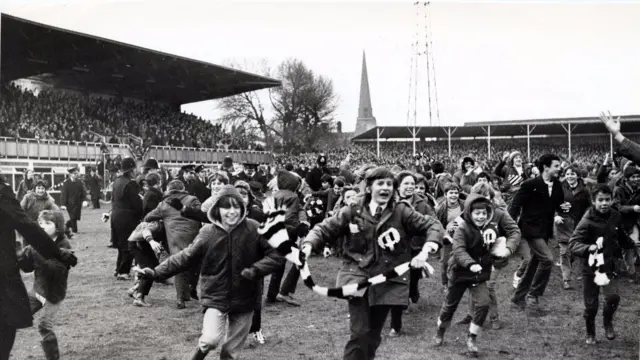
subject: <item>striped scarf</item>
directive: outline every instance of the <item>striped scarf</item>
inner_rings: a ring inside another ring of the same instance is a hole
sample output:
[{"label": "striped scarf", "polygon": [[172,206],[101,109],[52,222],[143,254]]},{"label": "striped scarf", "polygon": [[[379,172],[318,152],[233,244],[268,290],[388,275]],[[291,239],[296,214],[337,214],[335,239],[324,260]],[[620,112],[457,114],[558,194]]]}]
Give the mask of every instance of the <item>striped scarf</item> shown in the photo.
[{"label": "striped scarf", "polygon": [[[289,261],[298,268],[304,284],[313,291],[318,294],[324,296],[345,299],[355,296],[362,296],[368,287],[386,282],[388,280],[401,276],[409,270],[410,266],[410,262],[405,262],[382,274],[377,275],[361,282],[348,284],[340,287],[330,288],[317,285],[313,279],[305,255],[296,245],[294,241],[290,240],[285,227],[285,219],[286,209],[274,203],[273,197],[265,200],[264,207],[266,217],[265,221],[259,226],[258,232],[268,241],[269,245],[275,249]],[[426,271],[430,274],[433,274],[434,270],[428,263]]]}]

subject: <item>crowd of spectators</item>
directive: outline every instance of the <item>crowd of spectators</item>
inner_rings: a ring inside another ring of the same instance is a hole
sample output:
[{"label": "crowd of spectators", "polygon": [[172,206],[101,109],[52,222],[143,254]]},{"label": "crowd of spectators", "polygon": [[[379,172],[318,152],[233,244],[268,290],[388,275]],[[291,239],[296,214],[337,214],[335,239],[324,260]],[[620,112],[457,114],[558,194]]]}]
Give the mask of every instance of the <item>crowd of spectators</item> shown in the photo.
[{"label": "crowd of spectators", "polygon": [[[66,140],[80,142],[120,143],[129,145],[137,156],[142,158],[151,145],[198,148],[264,150],[252,143],[242,131],[226,132],[221,125],[212,123],[162,104],[85,95],[75,92],[52,90],[43,90],[37,94],[11,84],[0,89],[0,136],[5,137]],[[453,171],[460,166],[459,161],[466,156],[473,157],[482,168],[492,168],[497,164],[505,151],[518,150],[527,155],[527,139],[493,139],[491,145],[491,158],[487,157],[487,140],[457,140],[451,142],[451,157],[447,141],[429,141],[416,143],[416,152],[420,154],[422,163],[443,162],[448,170]],[[357,166],[367,163],[410,166],[416,163],[412,142],[382,142],[378,159],[375,142],[354,144],[347,147],[326,149],[329,160],[328,166],[335,168],[350,154],[350,166]],[[609,137],[584,137],[574,136],[571,157],[569,159],[567,137],[531,138],[531,162],[545,152],[551,152],[568,161],[577,163],[586,169],[595,168],[609,149]],[[282,165],[291,163],[297,166],[302,162],[311,167],[314,163],[318,153],[294,154],[275,154],[276,161]]]},{"label": "crowd of spectators", "polygon": [[226,132],[221,125],[211,123],[193,115],[187,114],[162,104],[85,95],[69,91],[49,90],[40,91],[37,95],[10,83],[1,89],[0,100],[0,136],[4,137],[66,140],[80,142],[93,142],[124,143],[145,149],[152,145],[199,148],[230,149],[250,149],[255,146],[245,137]]},{"label": "crowd of spectators", "polygon": [[[488,157],[488,145],[486,140],[465,140],[451,141],[451,156],[449,156],[447,141],[416,142],[416,151],[420,156],[420,160],[422,164],[438,161],[443,163],[448,171],[453,172],[461,167],[460,161],[467,156],[472,157],[482,169],[492,169],[499,163],[505,152],[510,152],[516,150],[527,156],[527,139],[494,139],[491,144],[491,158]],[[600,137],[594,136],[573,136],[571,158],[568,152],[568,141],[566,137],[531,138],[530,143],[530,158],[524,161],[533,162],[544,153],[552,153],[556,154],[566,161],[576,163],[588,171],[595,170],[604,159],[604,155],[610,151],[610,144],[608,135]],[[327,167],[332,168],[338,168],[341,161],[345,160],[350,153],[349,164],[353,169],[367,163],[372,163],[389,166],[398,165],[409,167],[415,164],[416,160],[411,142],[380,142],[380,158],[377,157],[376,142],[353,144],[347,148],[329,149],[325,152],[329,160]],[[283,164],[291,163],[297,166],[302,163],[309,167],[314,166],[318,153],[304,153],[299,155],[279,154],[275,156],[278,163]],[[631,138],[635,141],[640,139]]]}]

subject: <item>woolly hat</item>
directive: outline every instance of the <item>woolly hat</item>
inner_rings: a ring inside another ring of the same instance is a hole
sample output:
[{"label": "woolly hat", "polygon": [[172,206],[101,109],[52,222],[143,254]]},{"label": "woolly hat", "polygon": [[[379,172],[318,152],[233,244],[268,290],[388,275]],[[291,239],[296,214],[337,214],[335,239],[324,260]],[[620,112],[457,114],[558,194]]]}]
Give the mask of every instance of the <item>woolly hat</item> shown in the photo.
[{"label": "woolly hat", "polygon": [[39,186],[41,186],[45,188],[45,189],[47,188],[47,184],[45,180],[40,179],[35,182],[34,189]]},{"label": "woolly hat", "polygon": [[509,155],[508,159],[508,163],[511,164],[513,164],[513,161],[516,156],[519,156],[523,158],[524,159],[521,152],[519,151],[514,151]]},{"label": "woolly hat", "polygon": [[629,166],[627,167],[626,167],[623,173],[625,179],[626,177],[627,179],[636,174],[640,174],[640,169],[634,166]]},{"label": "woolly hat", "polygon": [[283,190],[289,190],[293,192],[297,191],[301,184],[301,178],[295,174],[285,170],[286,171],[280,171],[277,176],[277,185],[278,189]]},{"label": "woolly hat", "polygon": [[212,223],[215,222],[215,218],[213,216],[213,212],[216,207],[216,205],[221,198],[225,196],[230,196],[236,199],[239,204],[243,207],[243,213],[246,217],[246,207],[243,202],[242,198],[234,186],[228,185],[224,185],[218,192],[215,196],[212,203],[210,208],[207,211],[207,217]]}]

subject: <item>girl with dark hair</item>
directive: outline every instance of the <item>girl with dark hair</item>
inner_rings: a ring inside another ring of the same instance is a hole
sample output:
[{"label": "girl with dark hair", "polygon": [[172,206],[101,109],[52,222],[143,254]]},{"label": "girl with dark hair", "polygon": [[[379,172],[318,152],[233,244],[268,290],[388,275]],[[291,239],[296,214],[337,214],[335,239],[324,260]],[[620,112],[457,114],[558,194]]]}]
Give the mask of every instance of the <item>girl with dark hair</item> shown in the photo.
[{"label": "girl with dark hair", "polygon": [[[400,201],[408,202],[413,209],[421,214],[435,217],[435,212],[428,204],[426,200],[415,193],[415,187],[416,177],[411,171],[402,171],[396,175],[395,181],[398,185],[398,189],[397,193]],[[393,306],[391,309],[391,330],[389,335],[393,337],[399,335],[402,327],[402,313],[407,306]],[[417,303],[420,297],[418,285],[419,280],[422,276],[422,269],[411,269],[409,275],[410,282],[409,293],[409,297],[413,303]],[[411,251],[412,256],[418,255],[425,240],[415,236],[412,240]]]},{"label": "girl with dark hair", "polygon": [[565,211],[559,212],[554,222],[554,233],[560,249],[560,263],[562,272],[563,284],[563,289],[568,290],[573,288],[571,282],[573,258],[568,248],[570,238],[580,220],[591,205],[591,199],[589,191],[580,174],[580,169],[577,164],[573,164],[564,169],[562,185],[565,203],[570,203],[569,209]]}]

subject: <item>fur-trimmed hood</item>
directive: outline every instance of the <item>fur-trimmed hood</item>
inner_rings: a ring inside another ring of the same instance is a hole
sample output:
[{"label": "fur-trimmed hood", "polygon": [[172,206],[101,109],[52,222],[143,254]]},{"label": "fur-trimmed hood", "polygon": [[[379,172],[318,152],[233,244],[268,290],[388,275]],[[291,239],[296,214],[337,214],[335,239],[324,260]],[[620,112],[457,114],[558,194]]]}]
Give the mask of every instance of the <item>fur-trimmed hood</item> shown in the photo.
[{"label": "fur-trimmed hood", "polygon": [[222,228],[224,228],[222,224],[213,217],[213,211],[216,207],[216,205],[222,197],[226,196],[230,196],[238,201],[242,208],[242,215],[238,222],[236,226],[242,222],[246,218],[247,214],[247,208],[244,203],[242,198],[235,187],[231,185],[224,185],[218,192],[214,197],[210,207],[207,211],[207,217],[211,223]]}]

